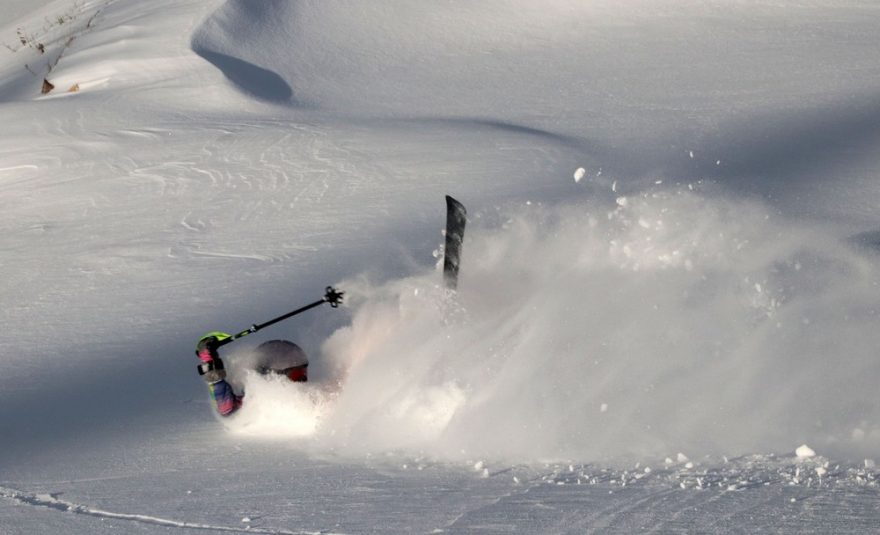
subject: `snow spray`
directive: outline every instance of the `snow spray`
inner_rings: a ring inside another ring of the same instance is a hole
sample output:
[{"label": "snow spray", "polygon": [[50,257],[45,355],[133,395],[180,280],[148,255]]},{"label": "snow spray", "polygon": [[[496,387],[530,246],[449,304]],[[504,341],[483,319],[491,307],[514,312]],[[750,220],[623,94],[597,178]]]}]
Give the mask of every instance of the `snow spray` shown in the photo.
[{"label": "snow spray", "polygon": [[827,228],[786,220],[758,201],[714,198],[684,189],[563,206],[530,205],[472,218],[470,235],[466,237],[458,292],[443,290],[436,272],[376,285],[357,280],[344,283],[353,307],[352,323],[327,340],[321,357],[334,365],[342,388],[311,437],[319,444],[353,452],[410,448],[442,457],[487,456],[516,460],[569,459],[599,461],[687,452],[692,456],[788,451],[805,442],[838,454],[877,452],[880,447],[880,400],[876,394],[880,370],[878,317],[880,260],[872,251],[860,250]]}]

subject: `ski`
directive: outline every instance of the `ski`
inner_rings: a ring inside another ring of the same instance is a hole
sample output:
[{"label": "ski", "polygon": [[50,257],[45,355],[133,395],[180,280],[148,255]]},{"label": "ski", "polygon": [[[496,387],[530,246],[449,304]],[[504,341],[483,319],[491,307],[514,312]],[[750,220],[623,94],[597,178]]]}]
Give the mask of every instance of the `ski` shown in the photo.
[{"label": "ski", "polygon": [[445,287],[454,291],[457,287],[459,267],[467,213],[465,207],[457,200],[447,195],[446,199],[447,207],[447,218],[445,238],[444,261],[443,271]]}]

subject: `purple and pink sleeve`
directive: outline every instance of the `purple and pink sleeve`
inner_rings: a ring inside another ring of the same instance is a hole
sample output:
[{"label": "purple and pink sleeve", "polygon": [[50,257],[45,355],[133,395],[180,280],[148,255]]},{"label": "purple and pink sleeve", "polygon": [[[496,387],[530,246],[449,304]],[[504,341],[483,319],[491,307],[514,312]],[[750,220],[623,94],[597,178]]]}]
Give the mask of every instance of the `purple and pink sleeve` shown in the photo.
[{"label": "purple and pink sleeve", "polygon": [[228,416],[237,410],[242,404],[243,396],[237,396],[233,391],[232,387],[224,380],[219,381],[208,385],[212,400],[219,414],[223,416]]}]

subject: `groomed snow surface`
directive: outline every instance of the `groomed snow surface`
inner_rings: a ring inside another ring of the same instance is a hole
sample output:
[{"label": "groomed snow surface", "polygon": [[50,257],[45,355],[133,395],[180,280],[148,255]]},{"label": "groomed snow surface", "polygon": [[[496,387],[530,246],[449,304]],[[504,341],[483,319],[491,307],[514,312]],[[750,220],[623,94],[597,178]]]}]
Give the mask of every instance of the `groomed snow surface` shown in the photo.
[{"label": "groomed snow surface", "polygon": [[[777,2],[631,1],[465,2],[234,0],[11,0],[0,20],[0,274],[0,534],[238,532],[263,533],[865,533],[877,530],[880,493],[880,354],[880,181],[880,5],[866,0]],[[191,350],[207,330],[238,331],[320,298],[331,283],[347,293],[344,308],[322,307],[223,348],[232,382],[247,391],[245,408],[228,420],[215,417]],[[274,338],[293,339],[311,355],[310,383],[296,385],[255,375],[243,365],[256,344]],[[470,210],[458,292],[440,287],[445,193],[460,199]]]}]

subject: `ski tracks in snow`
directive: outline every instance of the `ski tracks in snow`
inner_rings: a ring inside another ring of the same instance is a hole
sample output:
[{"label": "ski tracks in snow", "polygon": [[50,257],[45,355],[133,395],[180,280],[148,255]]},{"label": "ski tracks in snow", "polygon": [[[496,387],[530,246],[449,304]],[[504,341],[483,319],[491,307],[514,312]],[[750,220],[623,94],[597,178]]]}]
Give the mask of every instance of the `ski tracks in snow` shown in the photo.
[{"label": "ski tracks in snow", "polygon": [[94,517],[102,519],[110,519],[128,521],[157,526],[196,530],[235,533],[254,533],[276,535],[333,535],[337,532],[319,531],[291,530],[256,527],[249,525],[239,527],[208,524],[173,520],[149,515],[113,512],[59,499],[53,494],[32,494],[19,491],[8,487],[0,486],[0,497],[7,498],[29,506],[46,508],[63,512]]}]

